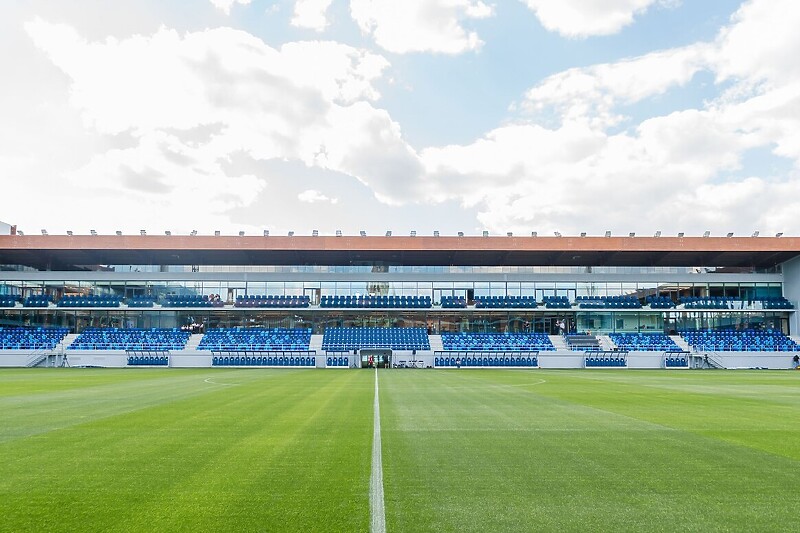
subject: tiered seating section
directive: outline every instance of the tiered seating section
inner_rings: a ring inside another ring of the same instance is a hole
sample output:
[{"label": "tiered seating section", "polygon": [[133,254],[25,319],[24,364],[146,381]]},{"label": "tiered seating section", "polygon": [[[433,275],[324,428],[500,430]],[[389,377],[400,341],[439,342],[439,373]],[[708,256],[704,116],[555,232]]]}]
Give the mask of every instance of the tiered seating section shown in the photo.
[{"label": "tiered seating section", "polygon": [[441,308],[446,309],[454,309],[467,308],[467,302],[466,298],[462,297],[450,296],[441,296]]},{"label": "tiered seating section", "polygon": [[431,308],[431,298],[428,296],[321,296],[320,307],[329,308]]},{"label": "tiered seating section", "polygon": [[68,350],[118,350],[156,352],[167,352],[173,350],[183,350],[191,333],[175,328],[154,328],[150,329],[128,328],[87,328],[68,346]]},{"label": "tiered seating section", "polygon": [[559,308],[568,309],[572,307],[567,297],[561,296],[547,296],[549,297],[544,297],[543,301],[546,308]]},{"label": "tiered seating section", "polygon": [[485,297],[475,297],[475,308],[525,308],[529,309],[538,307],[538,304],[533,296],[489,296]]},{"label": "tiered seating section", "polygon": [[348,357],[340,355],[338,356],[332,356],[328,355],[326,359],[326,367],[332,367],[347,368],[349,365]]},{"label": "tiered seating section", "polygon": [[148,296],[139,296],[127,299],[126,303],[128,307],[137,308],[150,308],[154,307],[155,303],[155,298]]},{"label": "tiered seating section", "polygon": [[670,338],[666,335],[662,333],[610,333],[609,337],[618,349],[629,351],[680,351],[680,347]]},{"label": "tiered seating section", "polygon": [[397,350],[430,350],[430,344],[426,330],[422,328],[339,328],[335,327],[325,329],[322,344],[322,349],[328,351],[349,351],[364,348],[385,348]]},{"label": "tiered seating section", "polygon": [[667,309],[674,308],[676,305],[674,301],[670,297],[666,296],[648,296],[646,299],[647,304],[653,309]]},{"label": "tiered seating section", "polygon": [[89,295],[85,296],[65,296],[60,299],[57,304],[58,307],[80,308],[97,307],[119,307],[121,302],[121,298],[117,296],[102,296]]},{"label": "tiered seating section", "polygon": [[795,341],[780,332],[772,330],[714,330],[710,331],[682,331],[681,335],[689,345],[700,351],[736,351],[757,352],[764,351],[769,352],[774,351],[778,352],[795,351],[800,349]]},{"label": "tiered seating section", "polygon": [[315,367],[315,358],[311,355],[240,355],[212,356],[212,366],[246,366],[250,367],[271,366],[304,367]]},{"label": "tiered seating section", "polygon": [[23,307],[48,307],[51,302],[52,301],[50,297],[43,295],[35,295],[26,297],[23,303]]},{"label": "tiered seating section", "polygon": [[301,296],[261,295],[238,296],[234,305],[241,308],[307,308],[310,304],[310,297],[305,295]]},{"label": "tiered seating section", "polygon": [[763,298],[761,301],[763,305],[763,309],[775,310],[788,309],[793,309],[794,305],[790,301],[784,297],[771,297],[769,298]]},{"label": "tiered seating section", "polygon": [[15,307],[18,300],[17,296],[7,295],[0,295],[0,307],[7,308]]},{"label": "tiered seating section", "polygon": [[641,308],[641,304],[637,297],[631,296],[605,296],[601,297],[583,296],[577,296],[576,303],[580,308],[595,309],[630,309]]},{"label": "tiered seating section", "polygon": [[434,363],[435,367],[457,367],[457,359],[461,358],[461,366],[466,367],[538,367],[538,357],[535,355],[518,355],[514,356],[506,355],[500,355],[492,356],[484,354],[467,354],[462,356],[456,355],[443,355],[434,357]]},{"label": "tiered seating section", "polygon": [[223,307],[225,303],[218,299],[212,299],[205,295],[168,295],[163,306],[170,307]]},{"label": "tiered seating section", "polygon": [[0,349],[5,350],[30,350],[45,349],[52,350],[62,341],[69,331],[68,328],[50,328],[38,327],[34,328],[24,327],[0,327]]},{"label": "tiered seating section", "polygon": [[501,352],[550,351],[556,350],[547,335],[543,333],[443,333],[441,337],[444,350],[450,351]]},{"label": "tiered seating section", "polygon": [[259,328],[224,328],[220,329],[212,329],[206,332],[198,347],[199,350],[208,350],[212,352],[244,352],[267,351],[288,351],[309,350],[311,335],[311,329],[277,328],[273,329]]},{"label": "tiered seating section", "polygon": [[684,297],[679,301],[683,305],[685,309],[729,309],[733,307],[734,298],[730,297]]}]

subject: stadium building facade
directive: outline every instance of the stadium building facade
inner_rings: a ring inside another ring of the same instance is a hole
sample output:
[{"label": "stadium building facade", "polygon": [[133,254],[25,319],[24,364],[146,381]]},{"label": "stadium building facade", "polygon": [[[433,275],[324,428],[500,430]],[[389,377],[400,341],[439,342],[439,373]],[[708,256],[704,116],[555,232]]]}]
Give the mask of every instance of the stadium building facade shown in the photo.
[{"label": "stadium building facade", "polygon": [[[432,338],[430,349],[411,350],[416,359],[436,367],[441,334],[540,334],[548,336],[583,335],[598,338],[597,350],[618,350],[614,335],[661,334],[679,338],[683,332],[776,332],[791,338],[799,331],[795,309],[800,296],[800,239],[791,237],[717,237],[363,236],[315,236],[91,235],[21,235],[12,227],[0,239],[0,327],[65,328],[71,339],[91,329],[178,329],[199,335],[224,328],[309,330],[313,338],[344,328],[423,328]],[[743,351],[729,366],[789,367],[793,352],[757,356]],[[585,366],[586,358],[573,347],[556,341],[553,366]],[[308,352],[316,354],[315,366],[326,366],[328,359],[319,341],[311,341]],[[188,366],[211,364],[211,354],[194,355],[183,349]],[[92,354],[92,362],[114,361]],[[690,345],[679,343],[688,353],[698,352]]]}]

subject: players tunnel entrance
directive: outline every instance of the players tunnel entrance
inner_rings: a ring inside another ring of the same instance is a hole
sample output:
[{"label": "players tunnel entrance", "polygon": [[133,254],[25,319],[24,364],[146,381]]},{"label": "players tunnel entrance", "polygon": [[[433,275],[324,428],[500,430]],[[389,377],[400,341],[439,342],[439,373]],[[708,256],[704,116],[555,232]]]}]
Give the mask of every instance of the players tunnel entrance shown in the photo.
[{"label": "players tunnel entrance", "polygon": [[392,357],[392,349],[361,349],[359,353],[360,355],[362,368],[387,368],[391,367]]}]

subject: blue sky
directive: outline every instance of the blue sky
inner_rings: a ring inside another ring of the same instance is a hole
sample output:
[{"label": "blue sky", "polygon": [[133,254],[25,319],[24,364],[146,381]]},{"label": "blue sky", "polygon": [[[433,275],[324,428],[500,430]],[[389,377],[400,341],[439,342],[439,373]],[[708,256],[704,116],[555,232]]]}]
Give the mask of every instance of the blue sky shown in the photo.
[{"label": "blue sky", "polygon": [[13,2],[0,6],[0,45],[13,52],[0,57],[5,82],[0,88],[0,173],[6,195],[0,218],[29,233],[89,232],[236,232],[359,233],[406,232],[552,234],[654,232],[700,234],[800,232],[800,63],[799,4],[789,0],[559,0],[200,0],[181,2],[121,1]]}]

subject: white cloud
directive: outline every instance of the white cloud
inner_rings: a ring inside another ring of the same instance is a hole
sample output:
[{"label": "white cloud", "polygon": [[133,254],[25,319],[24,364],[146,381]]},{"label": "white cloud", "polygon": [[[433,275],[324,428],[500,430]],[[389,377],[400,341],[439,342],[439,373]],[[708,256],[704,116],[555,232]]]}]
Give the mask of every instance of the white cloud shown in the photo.
[{"label": "white cloud", "polygon": [[[633,22],[635,16],[644,12],[653,4],[660,0],[556,0],[521,0],[534,12],[544,27],[550,31],[556,32],[567,37],[584,37],[596,35],[610,35],[616,33]],[[675,4],[661,0],[662,4]]]},{"label": "white cloud", "polygon": [[328,26],[327,11],[333,0],[295,0],[294,13],[290,23],[295,26],[306,28],[321,32]]},{"label": "white cloud", "polygon": [[251,0],[209,0],[216,8],[221,10],[228,16],[234,4],[245,5],[249,5],[251,2]]},{"label": "white cloud", "polygon": [[312,189],[308,189],[298,194],[298,198],[301,202],[312,203],[324,202],[327,203],[334,204],[338,203],[338,199],[329,197],[317,190]]},{"label": "white cloud", "polygon": [[[501,126],[470,144],[427,149],[420,152],[429,180],[430,196],[438,201],[456,200],[479,209],[479,220],[492,231],[551,231],[573,232],[609,229],[619,233],[646,228],[674,231],[711,230],[715,232],[800,231],[794,213],[800,204],[800,172],[795,170],[783,175],[741,175],[743,161],[750,150],[768,151],[800,168],[800,69],[784,51],[800,48],[800,39],[794,30],[800,18],[796,3],[755,0],[745,3],[713,42],[695,44],[617,62],[564,71],[548,78],[529,91],[522,107],[541,116],[553,111],[558,120],[551,124],[531,122]],[[698,71],[711,72],[728,89],[699,107],[647,118],[621,132],[610,129],[622,120],[619,106],[645,102],[690,82]],[[754,38],[769,34],[771,39]]]},{"label": "white cloud", "polygon": [[490,17],[493,13],[492,7],[479,0],[374,0],[351,0],[350,5],[351,15],[364,33],[372,35],[378,45],[387,50],[395,53],[428,52],[451,54],[458,54],[466,51],[479,49],[483,43],[476,32],[466,30],[461,23],[466,19],[480,19]]}]

